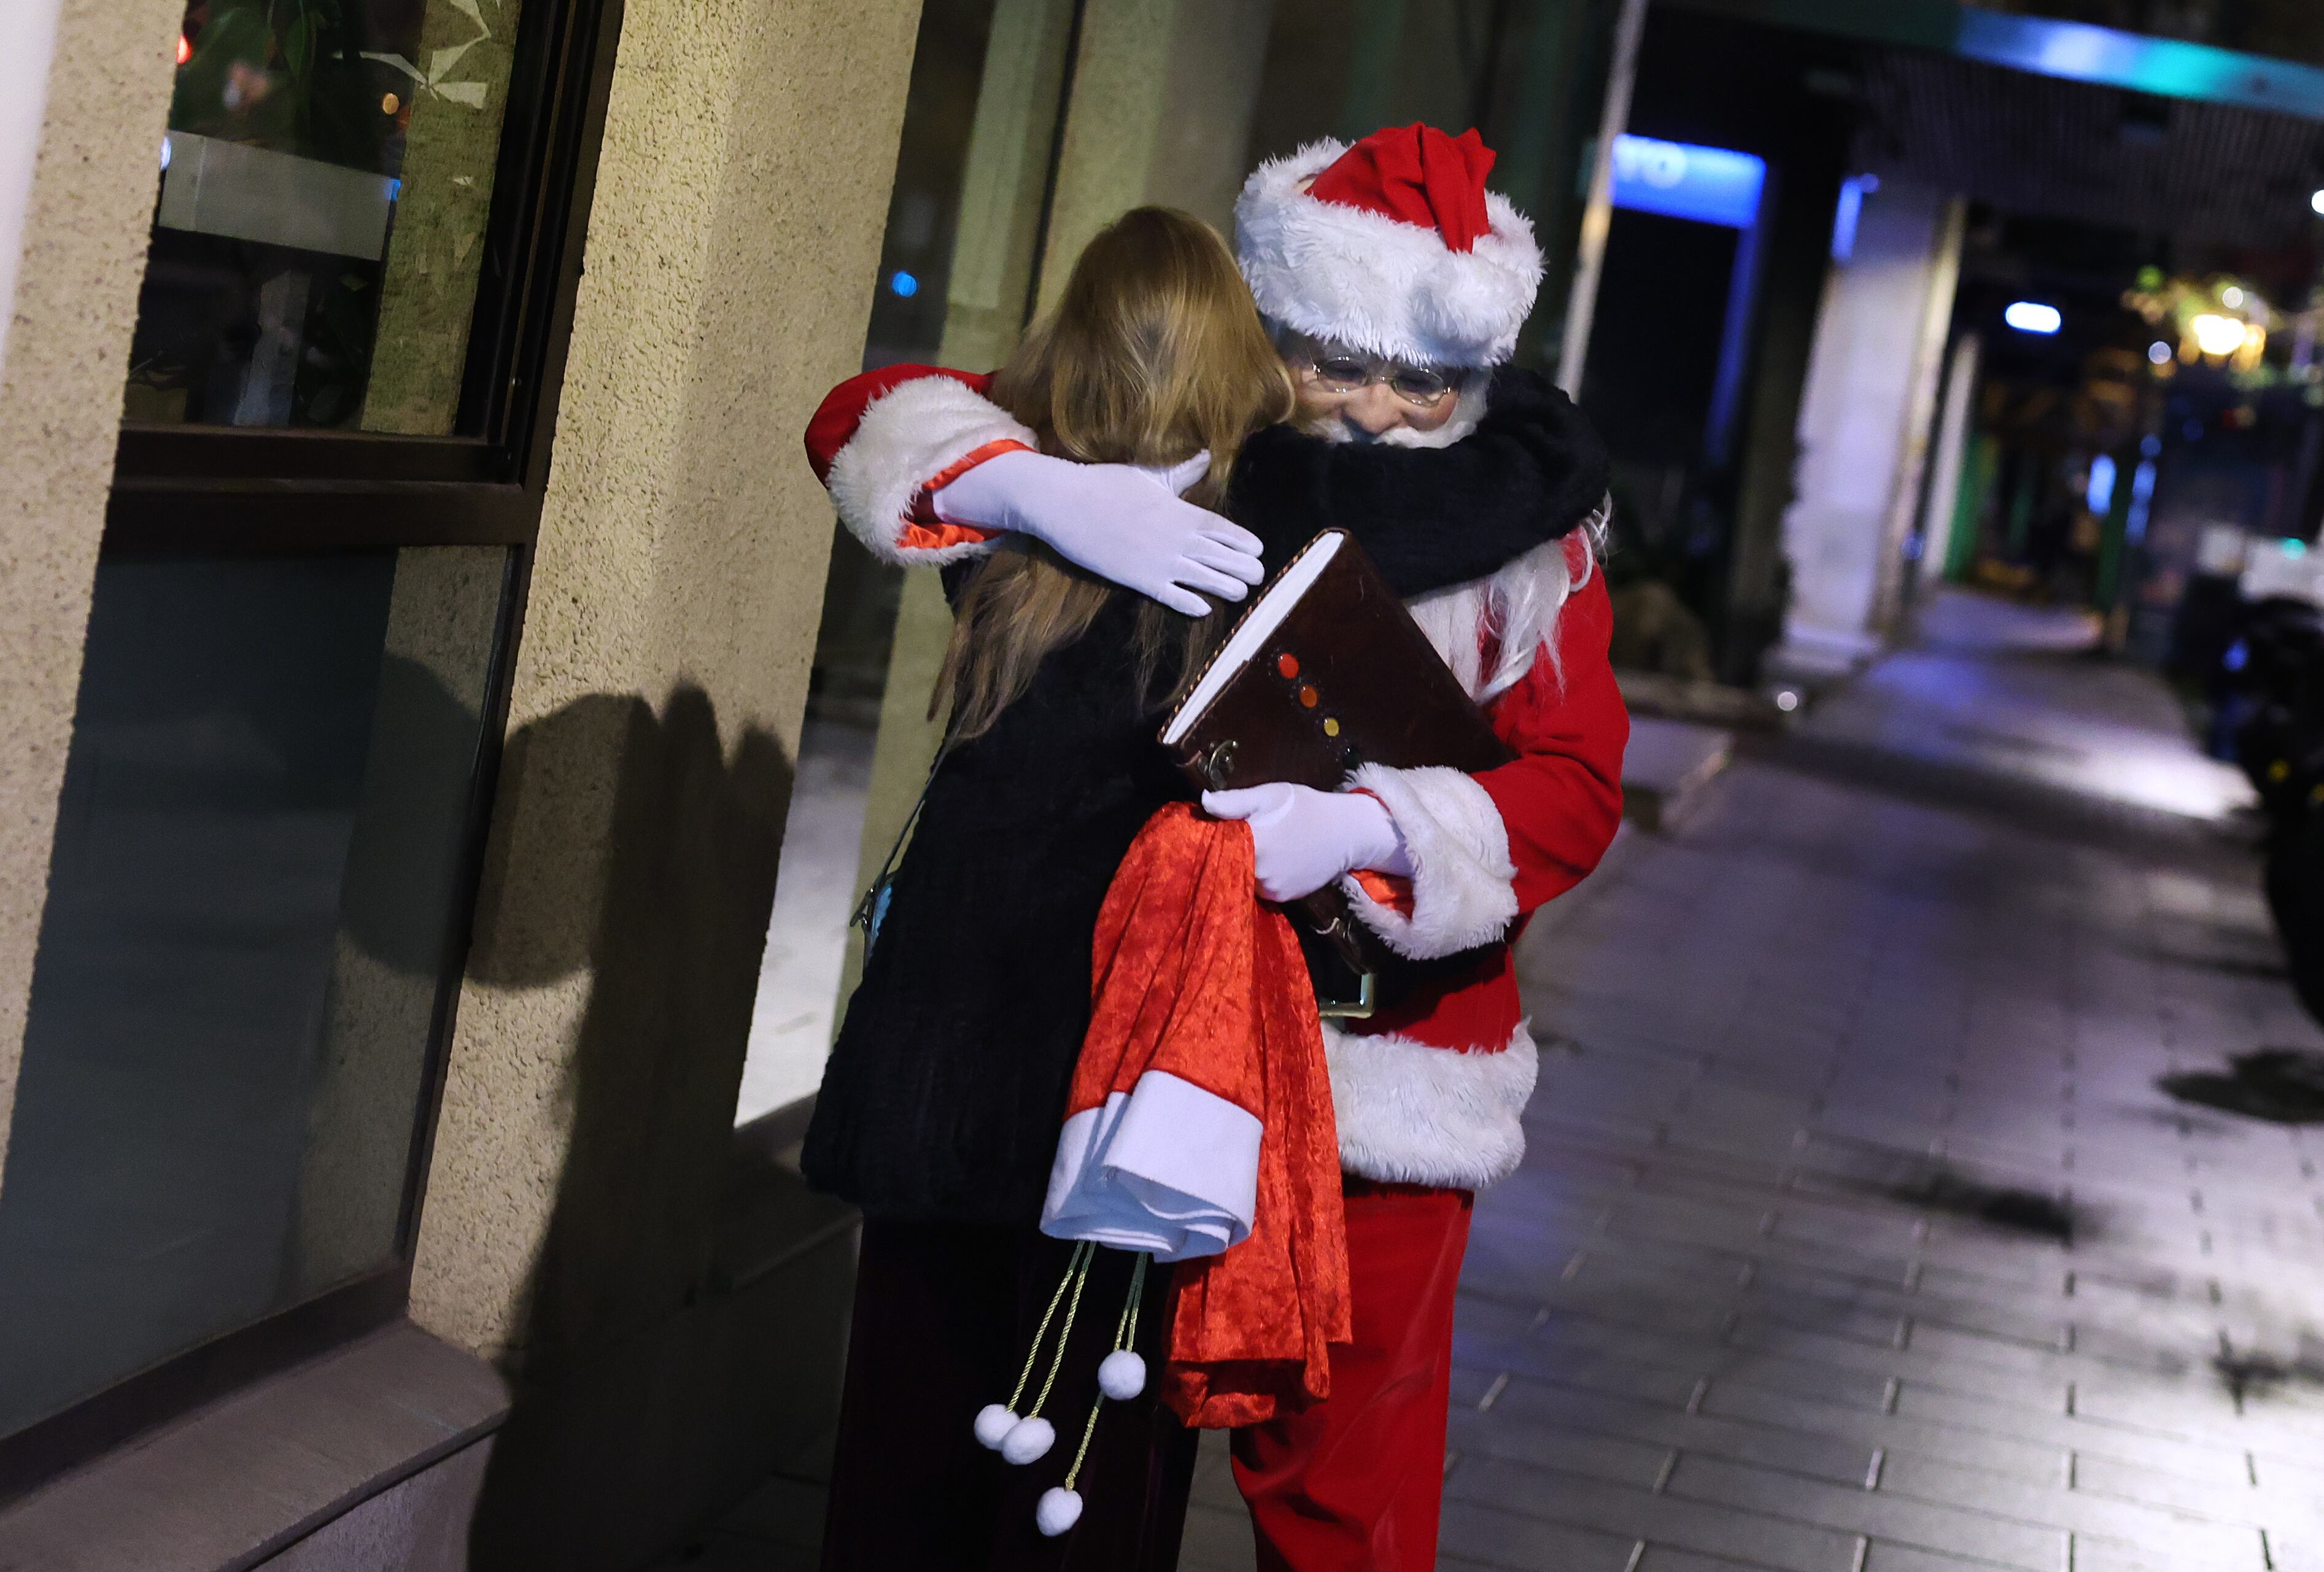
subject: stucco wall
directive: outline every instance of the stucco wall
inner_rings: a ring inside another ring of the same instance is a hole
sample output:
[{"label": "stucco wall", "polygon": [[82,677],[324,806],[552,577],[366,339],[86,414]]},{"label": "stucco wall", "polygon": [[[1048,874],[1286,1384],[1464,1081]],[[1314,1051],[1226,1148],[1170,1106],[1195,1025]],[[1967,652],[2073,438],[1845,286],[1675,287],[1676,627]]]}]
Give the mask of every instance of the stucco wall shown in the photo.
[{"label": "stucco wall", "polygon": [[60,10],[39,147],[33,165],[0,394],[0,1163],[5,1156],[56,811],[77,694],[84,636],[170,92],[181,0],[67,0]]},{"label": "stucco wall", "polygon": [[630,0],[623,23],[484,887],[429,1181],[411,1305],[415,1319],[449,1340],[488,1354],[545,1361],[623,1335],[684,1304],[706,1269],[710,1205],[724,1160],[816,623],[831,516],[796,436],[824,390],[855,369],[862,351],[917,24],[918,0],[876,0],[841,8],[803,0]]}]

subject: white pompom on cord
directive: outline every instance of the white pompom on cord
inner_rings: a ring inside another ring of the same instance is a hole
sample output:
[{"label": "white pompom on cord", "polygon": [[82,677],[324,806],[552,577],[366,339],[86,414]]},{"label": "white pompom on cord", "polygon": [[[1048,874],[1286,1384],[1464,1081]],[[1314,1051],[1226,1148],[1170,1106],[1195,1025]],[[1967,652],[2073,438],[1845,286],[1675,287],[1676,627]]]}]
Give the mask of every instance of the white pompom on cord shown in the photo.
[{"label": "white pompom on cord", "polygon": [[1147,1374],[1145,1363],[1140,1356],[1133,1351],[1123,1349],[1109,1354],[1101,1364],[1098,1373],[1098,1384],[1106,1397],[1117,1401],[1125,1401],[1137,1396],[1145,1387]]},{"label": "white pompom on cord", "polygon": [[1004,1404],[996,1402],[987,1405],[978,1412],[973,1422],[973,1432],[978,1442],[989,1449],[1000,1449],[1010,1432],[1019,1421],[1019,1416]]},{"label": "white pompom on cord", "polygon": [[1039,1531],[1045,1536],[1054,1538],[1065,1534],[1074,1526],[1082,1513],[1084,1505],[1083,1498],[1077,1492],[1061,1487],[1052,1487],[1042,1494],[1037,1505],[1036,1521]]},{"label": "white pompom on cord", "polygon": [[1055,1443],[1055,1429],[1049,1421],[1038,1416],[1019,1420],[1008,1432],[1000,1448],[1004,1459],[1010,1464],[1021,1466],[1034,1462],[1047,1454]]}]

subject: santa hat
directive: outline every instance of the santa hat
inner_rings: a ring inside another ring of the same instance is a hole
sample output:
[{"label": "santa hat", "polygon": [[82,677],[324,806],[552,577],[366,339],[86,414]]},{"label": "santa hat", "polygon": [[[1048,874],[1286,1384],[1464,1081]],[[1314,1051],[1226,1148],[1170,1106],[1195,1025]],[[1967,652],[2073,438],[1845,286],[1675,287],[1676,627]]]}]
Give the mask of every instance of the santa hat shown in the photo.
[{"label": "santa hat", "polygon": [[1456,139],[1429,126],[1416,124],[1373,133],[1350,147],[1329,138],[1263,165],[1249,179],[1236,206],[1238,260],[1263,316],[1304,334],[1416,365],[1488,366],[1508,359],[1540,286],[1544,266],[1530,223],[1506,198],[1483,188],[1495,158],[1472,129]]}]

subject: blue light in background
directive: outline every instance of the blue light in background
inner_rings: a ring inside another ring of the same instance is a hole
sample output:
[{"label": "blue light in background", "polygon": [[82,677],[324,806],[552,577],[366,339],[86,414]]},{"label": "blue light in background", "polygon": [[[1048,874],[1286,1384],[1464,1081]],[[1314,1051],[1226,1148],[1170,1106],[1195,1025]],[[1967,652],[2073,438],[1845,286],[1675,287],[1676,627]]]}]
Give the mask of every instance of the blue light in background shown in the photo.
[{"label": "blue light in background", "polygon": [[2054,307],[2033,301],[2017,301],[2006,308],[2003,319],[2012,329],[2034,335],[2047,336],[2057,334],[2062,326],[2062,314]]},{"label": "blue light in background", "polygon": [[2102,516],[2109,512],[2117,475],[2116,463],[2110,455],[2100,455],[2091,462],[2085,503],[2089,512]]},{"label": "blue light in background", "polygon": [[2134,473],[2132,484],[2132,501],[2126,521],[2126,534],[2128,544],[2135,547],[2141,543],[2147,525],[2157,478],[2156,465],[2152,458],[2141,463]]},{"label": "blue light in background", "polygon": [[1742,229],[1751,228],[1757,216],[1766,181],[1766,161],[1754,155],[1729,150],[1668,142],[1625,133],[1616,137],[1613,159],[1613,205],[1618,207]]},{"label": "blue light in background", "polygon": [[919,282],[914,274],[899,269],[890,278],[889,286],[892,293],[900,298],[909,299],[918,292]]},{"label": "blue light in background", "polygon": [[1881,188],[1877,175],[1867,173],[1843,181],[1836,209],[1831,253],[1833,262],[1843,264],[1851,261],[1865,198]]},{"label": "blue light in background", "polygon": [[2304,556],[2308,549],[2308,544],[2304,539],[2297,538],[2283,538],[2279,542],[2279,547],[2282,555],[2291,558],[2297,558]]},{"label": "blue light in background", "polygon": [[2311,116],[2324,99],[2324,72],[2289,61],[2264,60],[2210,46],[2144,35],[2098,26],[1964,9],[1956,26],[1953,51],[1969,58],[2060,78],[2096,83],[2166,97],[2236,104],[2283,113]]}]

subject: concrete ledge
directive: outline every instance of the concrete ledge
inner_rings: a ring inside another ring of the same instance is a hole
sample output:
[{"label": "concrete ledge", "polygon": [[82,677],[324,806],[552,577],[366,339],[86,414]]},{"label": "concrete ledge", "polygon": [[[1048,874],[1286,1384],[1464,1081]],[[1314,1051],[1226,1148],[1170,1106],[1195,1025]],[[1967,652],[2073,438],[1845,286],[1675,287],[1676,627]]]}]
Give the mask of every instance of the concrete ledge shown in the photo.
[{"label": "concrete ledge", "polygon": [[492,1432],[510,1411],[507,1388],[490,1365],[406,1324],[383,1330],[320,1359],[265,1380],[41,1488],[0,1511],[0,1572],[235,1572],[251,1567]]},{"label": "concrete ledge", "polygon": [[1735,739],[1728,731],[1681,722],[1635,716],[1622,768],[1626,815],[1649,832],[1674,830],[1691,811],[1705,787],[1731,759]]},{"label": "concrete ledge", "polygon": [[499,1434],[470,1544],[471,1567],[486,1572],[628,1572],[662,1561],[779,1472],[805,1472],[835,1425],[853,1286],[856,1214],[771,1169],[739,1183],[724,1202],[711,1286],[683,1310],[579,1365],[526,1370],[514,1414]]},{"label": "concrete ledge", "polygon": [[1787,713],[1764,693],[1711,681],[1694,680],[1618,669],[1615,676],[1626,705],[1632,715],[1693,722],[1737,731],[1775,732],[1786,728]]}]

